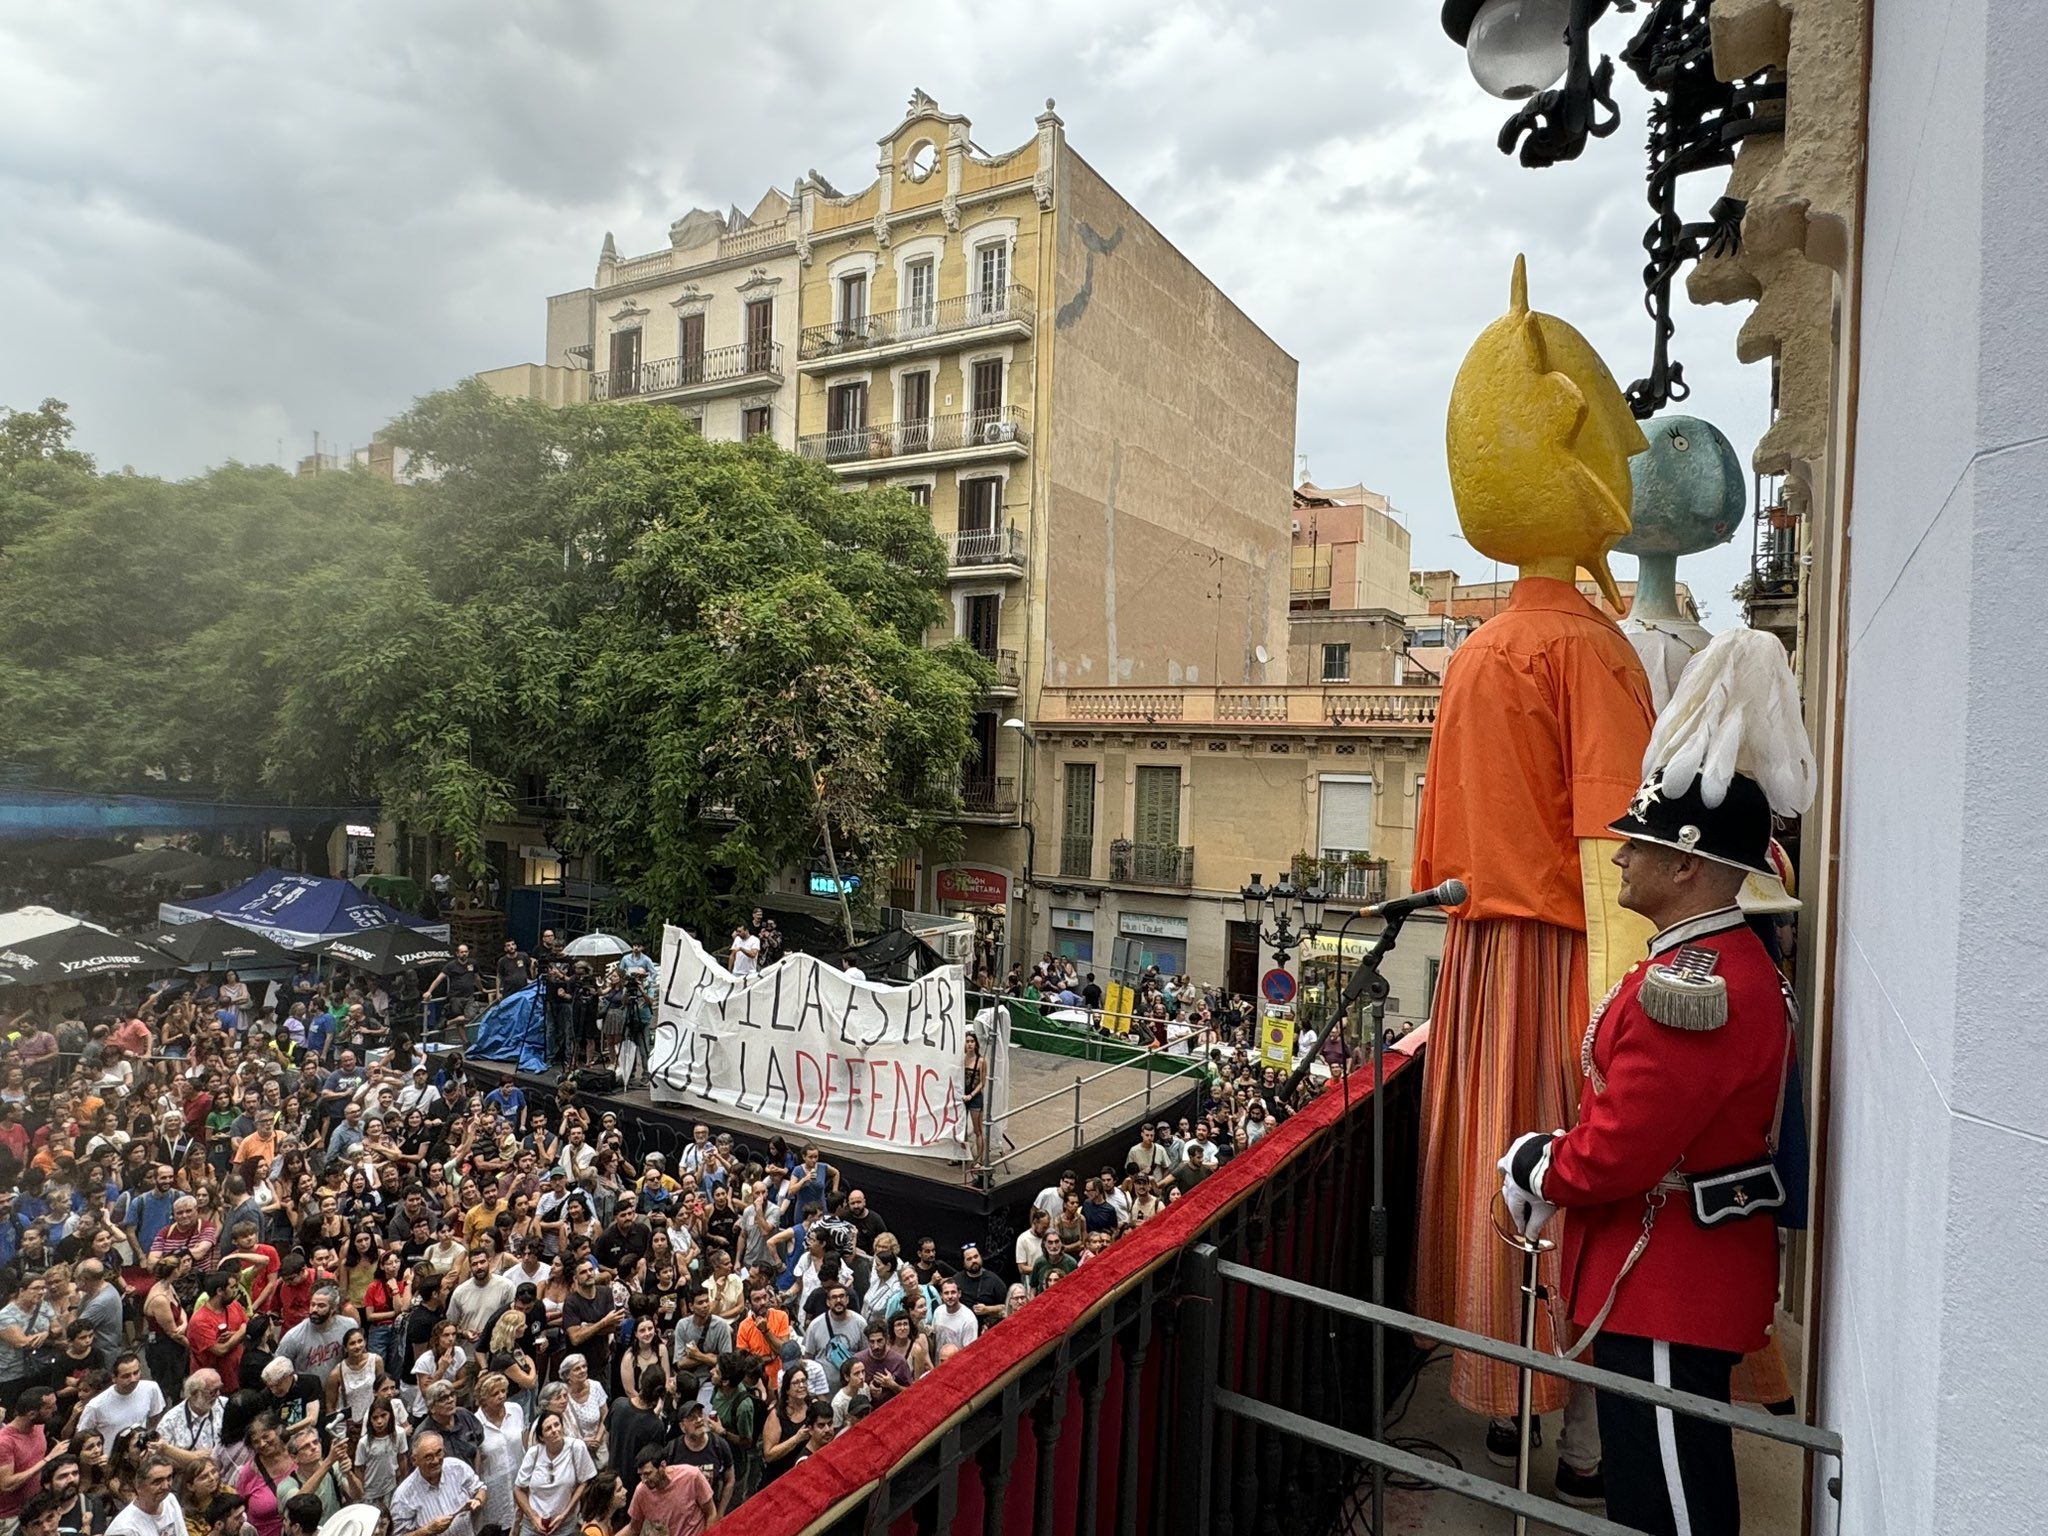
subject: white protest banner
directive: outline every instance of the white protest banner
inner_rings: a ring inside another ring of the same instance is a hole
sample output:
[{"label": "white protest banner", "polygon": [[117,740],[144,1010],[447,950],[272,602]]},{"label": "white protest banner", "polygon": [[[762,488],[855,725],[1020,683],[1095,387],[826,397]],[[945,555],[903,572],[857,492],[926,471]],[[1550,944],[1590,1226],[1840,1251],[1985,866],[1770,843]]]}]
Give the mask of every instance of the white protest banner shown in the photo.
[{"label": "white protest banner", "polygon": [[806,954],[790,954],[765,970],[739,978],[723,967],[686,931],[667,926],[650,1067],[653,1101],[724,1107],[787,1127],[803,1137],[935,1157],[959,1158],[966,1144],[963,1032],[967,1026],[965,975],[961,965],[946,965],[905,986],[855,979]]}]

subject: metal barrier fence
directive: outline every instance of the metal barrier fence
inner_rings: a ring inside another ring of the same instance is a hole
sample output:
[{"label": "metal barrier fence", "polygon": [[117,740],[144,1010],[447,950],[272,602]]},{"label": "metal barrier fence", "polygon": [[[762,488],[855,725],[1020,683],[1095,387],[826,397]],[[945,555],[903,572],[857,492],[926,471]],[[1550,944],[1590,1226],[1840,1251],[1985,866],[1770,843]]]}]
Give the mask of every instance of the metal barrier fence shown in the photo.
[{"label": "metal barrier fence", "polygon": [[[1419,1337],[1714,1423],[1797,1449],[1805,1457],[1828,1456],[1838,1469],[1828,1483],[1840,1532],[1839,1471],[1843,1450],[1839,1434],[1792,1419],[1758,1414],[1721,1402],[1493,1339],[1228,1259],[1210,1242],[1193,1247],[1182,1270],[1183,1295],[1200,1302],[1191,1316],[1189,1349],[1207,1366],[1193,1372],[1197,1402],[1190,1411],[1185,1452],[1192,1466],[1210,1465],[1220,1419],[1228,1417],[1307,1445],[1310,1456],[1333,1452],[1436,1487],[1460,1497],[1579,1536],[1635,1536],[1629,1528],[1583,1510],[1480,1477],[1333,1423],[1327,1416],[1311,1416],[1224,1386],[1225,1283],[1270,1299],[1265,1305],[1317,1309],[1401,1335]],[[1220,1509],[1209,1478],[1184,1479],[1174,1529],[1183,1536],[1204,1536],[1233,1530],[1231,1511]]]}]

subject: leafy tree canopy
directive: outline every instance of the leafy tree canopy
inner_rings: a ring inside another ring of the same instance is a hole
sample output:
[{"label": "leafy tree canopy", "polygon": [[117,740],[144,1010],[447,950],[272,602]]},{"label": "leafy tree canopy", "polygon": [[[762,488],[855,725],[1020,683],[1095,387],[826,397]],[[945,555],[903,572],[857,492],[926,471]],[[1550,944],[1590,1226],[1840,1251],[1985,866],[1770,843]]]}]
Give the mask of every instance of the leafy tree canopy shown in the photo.
[{"label": "leafy tree canopy", "polygon": [[70,429],[59,403],[0,419],[0,514],[10,535],[0,568],[0,754],[54,783],[112,791],[160,777],[233,795],[344,801],[372,797],[409,826],[439,831],[480,866],[485,829],[540,793],[556,847],[597,854],[627,895],[664,917],[700,917],[716,882],[747,889],[818,847],[820,796],[843,861],[874,876],[948,832],[935,810],[969,748],[973,705],[990,678],[985,662],[959,642],[927,650],[923,638],[945,620],[945,555],[925,512],[898,490],[842,491],[829,471],[766,443],[709,443],[670,410],[614,404],[559,409],[498,399],[474,383],[423,399],[389,434],[427,478],[403,488],[359,472],[305,477],[233,464],[177,485],[58,461]]}]

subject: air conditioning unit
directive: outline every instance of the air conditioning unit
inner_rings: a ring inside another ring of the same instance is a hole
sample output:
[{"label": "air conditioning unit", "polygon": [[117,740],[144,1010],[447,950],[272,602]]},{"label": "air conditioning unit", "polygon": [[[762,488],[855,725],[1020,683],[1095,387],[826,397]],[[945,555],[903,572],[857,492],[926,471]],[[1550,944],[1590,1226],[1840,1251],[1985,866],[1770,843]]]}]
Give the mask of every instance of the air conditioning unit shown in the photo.
[{"label": "air conditioning unit", "polygon": [[1291,519],[1290,524],[1290,532],[1298,535],[1301,531],[1301,524],[1299,519]]},{"label": "air conditioning unit", "polygon": [[987,422],[982,429],[982,442],[987,446],[1015,441],[1016,423],[1012,421],[1002,420]]}]

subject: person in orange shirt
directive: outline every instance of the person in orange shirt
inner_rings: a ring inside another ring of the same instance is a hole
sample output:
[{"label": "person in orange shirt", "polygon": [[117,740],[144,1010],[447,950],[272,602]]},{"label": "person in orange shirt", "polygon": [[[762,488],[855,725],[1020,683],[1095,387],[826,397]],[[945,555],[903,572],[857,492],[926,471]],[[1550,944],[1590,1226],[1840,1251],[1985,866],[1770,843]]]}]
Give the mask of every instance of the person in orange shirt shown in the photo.
[{"label": "person in orange shirt", "polygon": [[772,1306],[773,1294],[767,1285],[757,1285],[749,1292],[749,1312],[741,1320],[734,1336],[734,1349],[760,1357],[763,1363],[763,1380],[772,1398],[785,1362],[800,1353],[787,1313]]},{"label": "person in orange shirt", "polygon": [[260,1110],[255,1117],[256,1129],[240,1141],[233,1156],[236,1169],[253,1184],[260,1178],[267,1176],[277,1157],[276,1117],[272,1111]]}]

